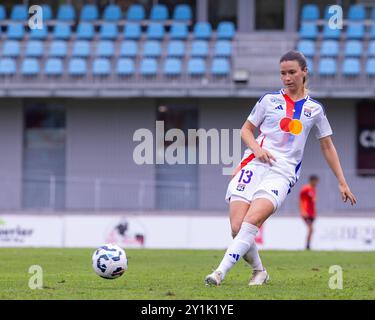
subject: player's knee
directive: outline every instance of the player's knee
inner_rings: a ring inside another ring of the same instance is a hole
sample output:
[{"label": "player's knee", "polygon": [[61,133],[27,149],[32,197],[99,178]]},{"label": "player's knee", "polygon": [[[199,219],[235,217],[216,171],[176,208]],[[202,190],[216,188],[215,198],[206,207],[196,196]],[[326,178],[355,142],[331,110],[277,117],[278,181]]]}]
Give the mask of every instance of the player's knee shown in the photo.
[{"label": "player's knee", "polygon": [[239,225],[234,225],[234,226],[232,225],[231,227],[232,231],[231,229],[232,233],[232,238],[236,237],[236,235],[237,235],[239,231],[241,226]]}]

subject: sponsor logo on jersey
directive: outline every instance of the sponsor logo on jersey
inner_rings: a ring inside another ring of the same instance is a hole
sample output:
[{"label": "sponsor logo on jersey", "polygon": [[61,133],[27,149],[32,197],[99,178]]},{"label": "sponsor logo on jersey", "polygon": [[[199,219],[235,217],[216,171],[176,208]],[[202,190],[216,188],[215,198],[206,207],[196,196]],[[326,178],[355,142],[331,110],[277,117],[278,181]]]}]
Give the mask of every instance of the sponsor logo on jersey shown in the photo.
[{"label": "sponsor logo on jersey", "polygon": [[304,115],[307,117],[311,117],[311,114],[312,110],[308,108],[304,108]]},{"label": "sponsor logo on jersey", "polygon": [[284,110],[284,109],[282,105],[278,105],[280,106],[275,107],[275,110]]},{"label": "sponsor logo on jersey", "polygon": [[246,184],[238,184],[236,190],[239,191],[244,191],[244,190],[246,186]]}]

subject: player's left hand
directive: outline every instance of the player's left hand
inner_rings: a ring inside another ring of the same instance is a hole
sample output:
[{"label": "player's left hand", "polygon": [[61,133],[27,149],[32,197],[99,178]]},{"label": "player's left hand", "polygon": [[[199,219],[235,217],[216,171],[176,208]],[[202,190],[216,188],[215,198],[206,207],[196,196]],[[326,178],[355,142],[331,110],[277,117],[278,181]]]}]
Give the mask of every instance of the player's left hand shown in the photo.
[{"label": "player's left hand", "polygon": [[341,185],[340,183],[339,188],[342,198],[342,200],[345,202],[347,202],[347,200],[350,200],[352,206],[353,205],[357,203],[357,202],[356,198],[352,192],[351,192],[349,187],[347,184],[343,185]]}]

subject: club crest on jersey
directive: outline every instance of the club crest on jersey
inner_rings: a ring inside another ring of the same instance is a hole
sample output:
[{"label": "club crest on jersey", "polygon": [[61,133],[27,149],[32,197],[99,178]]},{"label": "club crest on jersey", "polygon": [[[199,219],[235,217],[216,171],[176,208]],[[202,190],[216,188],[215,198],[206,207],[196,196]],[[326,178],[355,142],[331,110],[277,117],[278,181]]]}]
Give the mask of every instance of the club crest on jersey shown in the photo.
[{"label": "club crest on jersey", "polygon": [[311,117],[311,114],[312,110],[308,108],[304,108],[304,115],[307,117]]},{"label": "club crest on jersey", "polygon": [[239,191],[244,191],[244,190],[246,186],[245,184],[238,184],[236,190]]}]

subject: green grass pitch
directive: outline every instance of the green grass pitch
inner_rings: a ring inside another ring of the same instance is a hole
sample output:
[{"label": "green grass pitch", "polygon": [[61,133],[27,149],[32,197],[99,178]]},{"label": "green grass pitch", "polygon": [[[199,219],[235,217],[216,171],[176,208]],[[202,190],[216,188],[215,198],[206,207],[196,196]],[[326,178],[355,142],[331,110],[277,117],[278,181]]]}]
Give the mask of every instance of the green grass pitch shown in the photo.
[{"label": "green grass pitch", "polygon": [[[327,252],[262,251],[261,256],[271,278],[269,284],[259,287],[248,287],[250,269],[242,259],[232,270],[220,287],[205,287],[203,279],[219,262],[224,252],[223,250],[150,250],[126,249],[130,268],[122,277],[112,280],[101,279],[93,271],[91,265],[91,255],[95,249],[62,249],[2,248],[0,252],[0,299],[169,299],[187,300],[196,299],[212,300],[221,299],[233,299],[237,300],[254,299],[375,299],[375,252]],[[30,265],[40,265],[43,269],[43,289],[31,290],[28,285],[31,276],[28,272]],[[328,283],[331,276],[328,269],[333,265],[340,265],[343,271],[343,289],[330,290]]]}]

